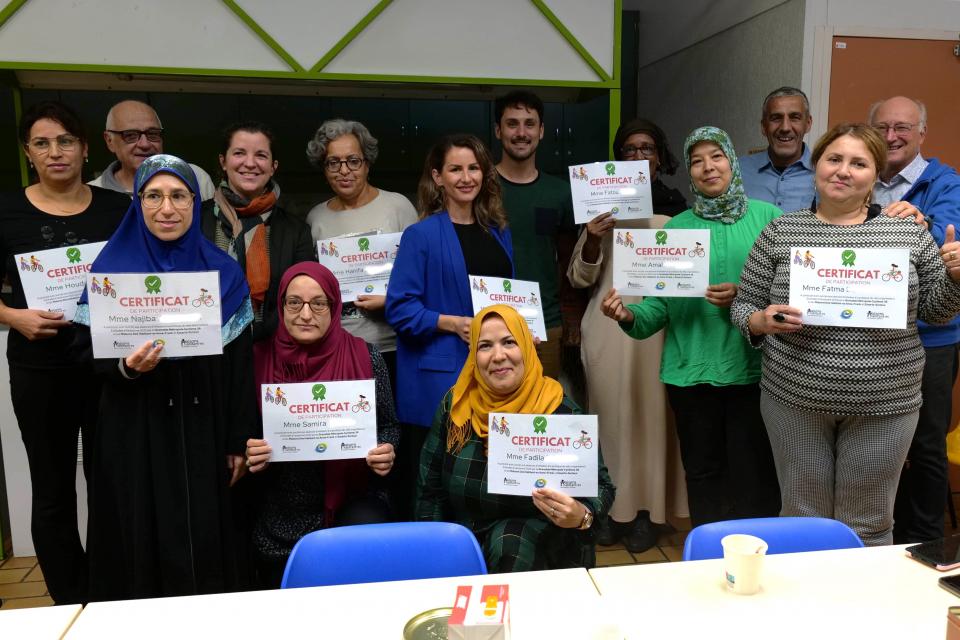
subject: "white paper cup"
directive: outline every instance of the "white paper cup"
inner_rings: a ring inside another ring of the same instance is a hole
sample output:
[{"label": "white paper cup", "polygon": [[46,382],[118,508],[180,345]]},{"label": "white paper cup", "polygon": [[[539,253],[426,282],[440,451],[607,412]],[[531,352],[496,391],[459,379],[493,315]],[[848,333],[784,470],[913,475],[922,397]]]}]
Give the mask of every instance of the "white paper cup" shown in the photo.
[{"label": "white paper cup", "polygon": [[724,565],[727,588],[734,593],[742,595],[752,595],[759,591],[764,556],[768,548],[767,543],[760,538],[754,536],[742,534],[732,534],[720,539],[724,552]]}]

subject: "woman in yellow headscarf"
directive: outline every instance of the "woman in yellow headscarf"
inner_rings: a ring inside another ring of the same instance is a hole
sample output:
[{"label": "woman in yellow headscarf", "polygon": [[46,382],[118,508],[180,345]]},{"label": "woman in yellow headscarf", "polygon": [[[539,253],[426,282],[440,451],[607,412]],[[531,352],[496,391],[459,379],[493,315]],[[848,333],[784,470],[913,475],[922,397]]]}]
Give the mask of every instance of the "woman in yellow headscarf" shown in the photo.
[{"label": "woman in yellow headscarf", "polygon": [[616,494],[601,456],[599,461],[597,498],[573,498],[560,491],[544,487],[532,490],[532,498],[487,493],[487,457],[488,419],[489,413],[562,414],[580,413],[579,408],[566,398],[558,381],[545,377],[526,321],[512,307],[497,305],[483,309],[472,321],[469,355],[455,385],[443,398],[422,451],[415,519],[457,522],[471,529],[481,544],[490,573],[574,567],[592,567],[595,563],[595,549],[591,527],[595,518],[605,516]]}]

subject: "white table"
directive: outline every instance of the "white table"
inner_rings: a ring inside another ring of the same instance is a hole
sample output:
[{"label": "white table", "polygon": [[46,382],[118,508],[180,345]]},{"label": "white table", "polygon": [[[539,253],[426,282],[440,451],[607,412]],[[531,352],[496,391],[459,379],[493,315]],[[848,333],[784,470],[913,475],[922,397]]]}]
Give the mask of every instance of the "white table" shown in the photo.
[{"label": "white table", "polygon": [[58,640],[62,638],[81,611],[81,605],[68,605],[5,610],[0,610],[0,638],[6,639]]},{"label": "white table", "polygon": [[722,560],[628,566],[594,569],[589,572],[601,594],[608,614],[620,624],[628,638],[735,638],[745,640],[756,638],[801,638],[811,640],[895,638],[899,640],[944,639],[948,606],[960,606],[960,599],[937,586],[938,578],[958,571],[942,573],[906,557],[902,546],[774,555],[766,557],[761,580],[761,592],[752,596],[735,595],[726,590]]},{"label": "white table", "polygon": [[243,638],[292,640],[296,638],[353,638],[400,639],[406,621],[426,609],[452,606],[457,585],[510,584],[512,631],[514,640],[551,638],[590,639],[598,619],[600,596],[585,569],[564,570],[324,587],[98,603],[89,603],[66,636],[68,640],[124,638],[156,639],[197,638]]}]

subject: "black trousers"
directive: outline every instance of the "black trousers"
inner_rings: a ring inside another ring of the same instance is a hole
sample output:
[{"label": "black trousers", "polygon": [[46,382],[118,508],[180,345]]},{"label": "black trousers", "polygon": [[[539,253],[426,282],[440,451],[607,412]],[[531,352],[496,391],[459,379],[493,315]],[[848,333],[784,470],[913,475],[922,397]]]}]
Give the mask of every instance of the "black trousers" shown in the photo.
[{"label": "black trousers", "polygon": [[760,412],[759,384],[716,386],[704,384],[682,387],[667,384],[666,389],[675,416],[686,480],[690,513],[693,526],[729,519],[778,516],[780,508],[780,492],[768,436]]},{"label": "black trousers", "polygon": [[948,466],[946,454],[946,435],[951,425],[952,391],[958,372],[958,352],[960,344],[925,349],[926,360],[922,381],[922,394],[923,402],[916,431],[907,456],[908,462],[901,475],[894,508],[894,544],[929,541],[943,537],[945,502],[948,490]]},{"label": "black trousers", "polygon": [[430,428],[408,423],[401,423],[401,437],[394,466],[387,478],[391,483],[391,492],[396,520],[401,521],[409,521],[414,520],[414,514],[417,482],[420,469],[420,455]]},{"label": "black trousers", "polygon": [[84,448],[84,472],[88,480],[94,440],[93,433],[100,393],[100,385],[89,367],[63,369],[34,369],[10,364],[11,399],[28,459],[32,488],[31,532],[36,552],[50,595],[57,605],[86,602],[87,586],[87,564],[78,529],[76,482],[76,462],[78,434],[82,432]]}]

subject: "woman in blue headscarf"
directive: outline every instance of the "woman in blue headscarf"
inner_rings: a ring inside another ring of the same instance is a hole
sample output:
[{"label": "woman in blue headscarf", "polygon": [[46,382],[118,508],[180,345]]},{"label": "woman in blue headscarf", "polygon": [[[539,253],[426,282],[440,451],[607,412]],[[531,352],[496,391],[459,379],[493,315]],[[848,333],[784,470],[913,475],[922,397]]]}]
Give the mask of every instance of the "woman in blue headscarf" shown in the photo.
[{"label": "woman in blue headscarf", "polygon": [[660,371],[675,418],[686,479],[690,516],[694,526],[725,519],[779,515],[779,491],[770,446],[759,408],[760,356],[741,339],[738,328],[730,323],[730,306],[735,298],[743,265],[759,233],[782,212],[771,204],[746,198],[736,155],[728,135],[716,127],[702,127],[693,131],[684,143],[684,155],[695,205],[676,216],[663,228],[705,230],[710,233],[709,284],[704,297],[647,297],[639,304],[624,304],[619,294],[611,288],[602,302],[602,313],[618,321],[622,330],[635,339],[645,339],[665,327],[665,338]]},{"label": "woman in blue headscarf", "polygon": [[[188,164],[171,155],[156,155],[146,160],[136,172],[134,198],[119,228],[92,265],[93,273],[220,272],[223,355],[164,359],[162,344],[145,343],[124,359],[95,359],[94,367],[104,378],[92,472],[88,537],[91,601],[234,591],[245,586],[244,543],[233,487],[245,470],[243,458],[247,438],[259,435],[253,373],[251,321],[253,317],[247,284],[237,263],[202,236],[197,180]],[[89,326],[89,310],[85,291],[74,322]],[[81,331],[83,342],[89,347],[89,331]]]}]

